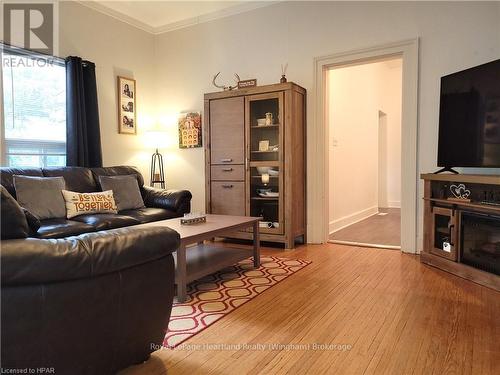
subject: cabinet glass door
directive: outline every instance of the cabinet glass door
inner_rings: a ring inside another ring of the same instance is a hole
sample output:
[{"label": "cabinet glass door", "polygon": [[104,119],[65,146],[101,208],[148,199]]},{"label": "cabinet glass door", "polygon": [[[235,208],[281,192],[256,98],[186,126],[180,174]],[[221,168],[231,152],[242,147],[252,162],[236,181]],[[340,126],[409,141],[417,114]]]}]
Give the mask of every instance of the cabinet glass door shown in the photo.
[{"label": "cabinet glass door", "polygon": [[457,231],[454,211],[450,209],[438,207],[433,207],[432,233],[433,233],[432,239],[433,243],[432,242],[431,252],[436,255],[455,261],[457,261],[457,255],[455,242],[457,237],[456,234]]},{"label": "cabinet glass door", "polygon": [[248,165],[247,172],[248,187],[247,192],[247,213],[251,216],[261,217],[260,229],[264,233],[272,233],[279,234],[283,233],[283,179],[283,93],[272,93],[268,94],[248,96],[246,102],[247,156]]}]

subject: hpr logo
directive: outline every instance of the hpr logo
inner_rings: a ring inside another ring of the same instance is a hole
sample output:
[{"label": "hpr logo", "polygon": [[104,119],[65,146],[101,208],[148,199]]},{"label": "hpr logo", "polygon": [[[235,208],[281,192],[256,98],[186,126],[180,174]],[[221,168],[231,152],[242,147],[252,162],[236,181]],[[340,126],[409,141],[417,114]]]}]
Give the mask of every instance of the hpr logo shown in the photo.
[{"label": "hpr logo", "polygon": [[5,4],[3,5],[4,29],[4,38],[5,42],[11,45],[50,55],[54,55],[54,6],[50,3],[15,3]]}]

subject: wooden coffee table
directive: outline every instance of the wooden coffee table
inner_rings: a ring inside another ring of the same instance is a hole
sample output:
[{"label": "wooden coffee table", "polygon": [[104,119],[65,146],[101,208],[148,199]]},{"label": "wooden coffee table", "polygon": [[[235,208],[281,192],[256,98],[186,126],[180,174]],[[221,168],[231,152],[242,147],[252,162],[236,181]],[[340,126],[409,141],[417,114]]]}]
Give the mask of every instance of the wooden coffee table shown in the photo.
[{"label": "wooden coffee table", "polygon": [[[260,251],[259,222],[262,218],[256,217],[217,215],[208,214],[206,223],[190,225],[180,225],[180,218],[159,221],[143,224],[145,226],[166,226],[178,232],[181,239],[180,246],[174,255],[176,263],[176,274],[177,298],[179,302],[185,302],[186,296],[187,284],[202,277],[234,264],[253,255],[255,268],[260,267]],[[253,227],[253,249],[236,248],[227,246],[221,246],[214,243],[204,243],[205,240],[210,240],[216,237],[224,237],[239,230]]]}]

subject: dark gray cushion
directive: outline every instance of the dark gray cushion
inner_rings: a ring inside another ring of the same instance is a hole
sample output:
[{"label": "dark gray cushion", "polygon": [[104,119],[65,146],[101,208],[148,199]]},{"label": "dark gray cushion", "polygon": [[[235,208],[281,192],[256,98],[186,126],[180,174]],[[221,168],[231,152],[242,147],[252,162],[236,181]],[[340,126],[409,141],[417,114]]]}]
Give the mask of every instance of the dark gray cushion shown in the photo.
[{"label": "dark gray cushion", "polygon": [[99,176],[100,185],[103,191],[108,190],[112,190],[118,211],[124,210],[141,208],[145,206],[140,191],[137,179],[135,175],[124,175],[122,176]]},{"label": "dark gray cushion", "polygon": [[39,219],[62,218],[66,217],[66,209],[64,199],[61,192],[65,187],[65,181],[63,177],[38,177],[13,175],[18,204],[29,211]]},{"label": "dark gray cushion", "polygon": [[22,209],[16,201],[3,185],[1,187],[1,199],[0,203],[1,213],[0,219],[1,227],[1,240],[5,239],[26,238],[30,231],[26,217]]}]

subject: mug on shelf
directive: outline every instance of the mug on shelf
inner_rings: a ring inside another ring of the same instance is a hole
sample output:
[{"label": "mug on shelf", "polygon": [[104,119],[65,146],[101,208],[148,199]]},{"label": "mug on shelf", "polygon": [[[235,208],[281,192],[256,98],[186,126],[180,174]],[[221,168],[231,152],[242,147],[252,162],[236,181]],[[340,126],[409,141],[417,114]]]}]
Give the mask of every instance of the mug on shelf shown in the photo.
[{"label": "mug on shelf", "polygon": [[269,140],[261,140],[263,141],[259,141],[259,151],[268,151],[269,147]]}]

